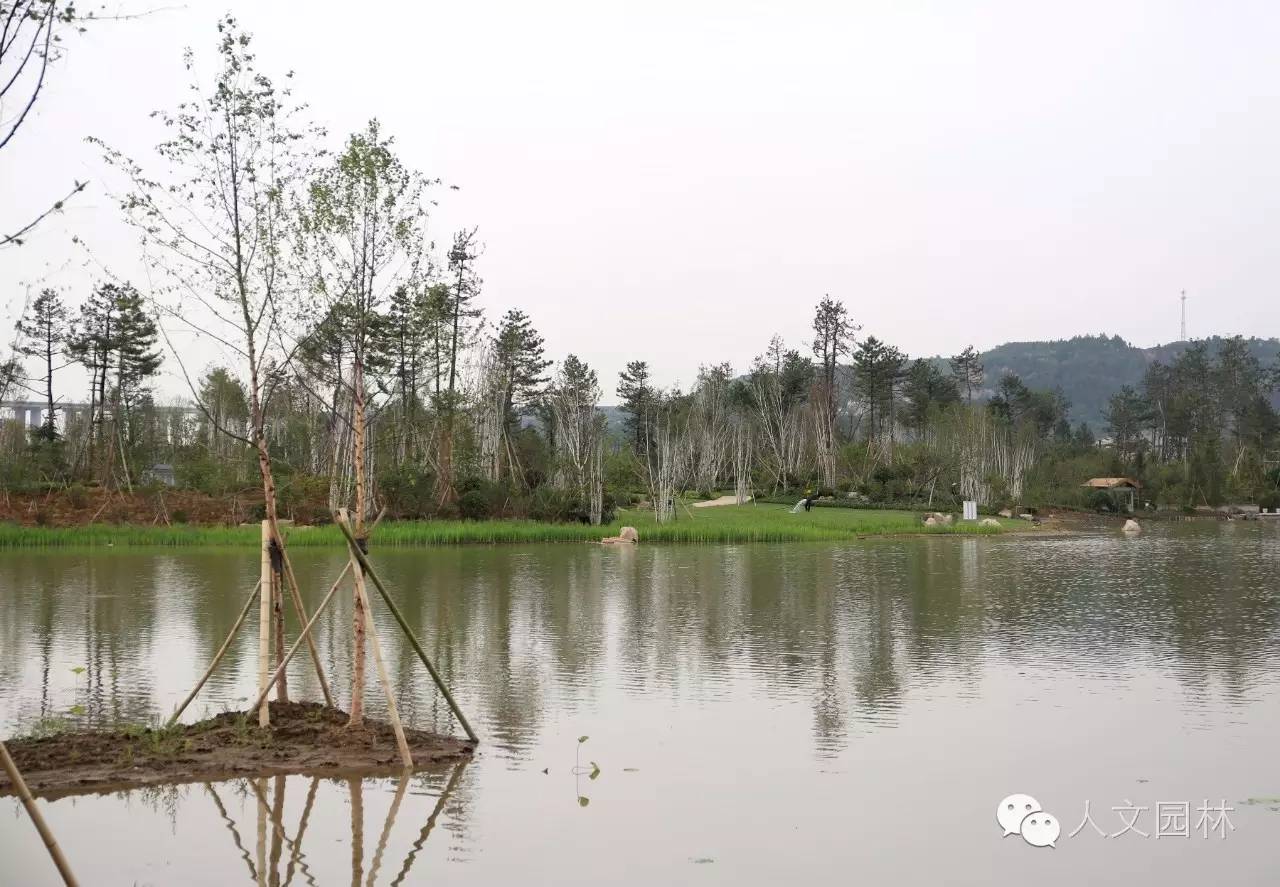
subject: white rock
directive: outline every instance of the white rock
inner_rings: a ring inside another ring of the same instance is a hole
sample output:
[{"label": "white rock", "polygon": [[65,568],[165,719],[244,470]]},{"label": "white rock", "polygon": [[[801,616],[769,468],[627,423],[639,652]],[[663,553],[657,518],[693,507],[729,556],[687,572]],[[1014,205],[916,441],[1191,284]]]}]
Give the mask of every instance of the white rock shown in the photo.
[{"label": "white rock", "polygon": [[1123,532],[1127,534],[1137,534],[1142,532],[1142,528],[1136,520],[1131,519],[1127,519],[1123,527]]}]

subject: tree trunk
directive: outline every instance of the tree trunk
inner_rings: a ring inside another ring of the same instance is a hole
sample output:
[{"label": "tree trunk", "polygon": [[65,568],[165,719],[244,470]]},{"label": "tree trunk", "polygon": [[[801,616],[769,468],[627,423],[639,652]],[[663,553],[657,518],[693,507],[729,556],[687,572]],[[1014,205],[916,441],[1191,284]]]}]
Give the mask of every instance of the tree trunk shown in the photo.
[{"label": "tree trunk", "polygon": [[[283,614],[283,578],[282,573],[274,572],[274,563],[271,579],[271,588],[275,643],[275,659],[277,666],[284,661],[285,653],[284,621]],[[277,686],[277,701],[289,702],[287,671],[282,671]]]},{"label": "tree trunk", "polygon": [[[353,656],[351,702],[348,726],[359,726],[363,724],[363,693],[365,678],[366,619],[364,605],[365,594],[363,572],[358,562],[353,562]],[[353,529],[358,542],[364,544],[365,482],[365,450],[366,442],[363,355],[358,353],[353,367],[355,508]]]},{"label": "tree trunk", "polygon": [[56,426],[54,409],[53,372],[53,349],[52,332],[51,328],[46,330],[46,388],[48,413],[46,422],[48,426],[50,440],[56,432]]}]

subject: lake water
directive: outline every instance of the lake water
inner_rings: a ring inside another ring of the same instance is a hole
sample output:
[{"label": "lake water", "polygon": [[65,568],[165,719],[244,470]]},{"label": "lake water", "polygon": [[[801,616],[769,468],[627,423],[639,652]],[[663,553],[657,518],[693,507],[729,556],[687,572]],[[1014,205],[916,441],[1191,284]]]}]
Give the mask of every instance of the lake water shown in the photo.
[{"label": "lake water", "polygon": [[[1154,524],[1138,539],[1107,534],[1027,538],[917,538],[836,545],[689,547],[553,546],[373,552],[375,562],[483,740],[473,763],[409,779],[317,780],[301,776],[67,798],[44,804],[51,825],[84,884],[734,884],[1280,884],[1280,524]],[[49,717],[98,724],[146,720],[169,711],[191,686],[226,634],[257,573],[257,551],[117,551],[0,553],[0,735],[27,731]],[[407,719],[419,727],[458,731],[376,597],[379,629]],[[15,799],[0,799],[0,884],[55,884],[55,872]],[[256,633],[250,626],[186,718],[244,706],[256,682]],[[1039,849],[999,830],[996,805],[1013,792],[1032,794],[1062,825],[1056,848]],[[320,622],[318,645],[337,688],[349,667],[349,598]],[[312,607],[343,565],[337,551],[295,550],[292,557]],[[290,673],[293,697],[320,698],[309,661],[300,655]],[[379,688],[370,686],[370,714],[381,713]],[[599,763],[596,780],[573,770]]]}]

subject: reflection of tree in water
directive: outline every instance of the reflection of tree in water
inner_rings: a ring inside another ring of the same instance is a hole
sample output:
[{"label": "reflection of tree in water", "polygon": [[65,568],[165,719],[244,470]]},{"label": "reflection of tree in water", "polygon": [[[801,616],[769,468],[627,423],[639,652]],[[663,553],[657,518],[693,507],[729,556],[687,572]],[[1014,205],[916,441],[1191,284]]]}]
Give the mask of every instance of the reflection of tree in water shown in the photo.
[{"label": "reflection of tree in water", "polygon": [[1174,673],[1194,699],[1213,695],[1209,688],[1216,679],[1231,702],[1247,702],[1248,691],[1265,656],[1275,650],[1276,628],[1280,623],[1280,595],[1274,590],[1279,562],[1275,536],[1252,528],[1225,525],[1220,534],[1182,542],[1176,550],[1150,559],[1149,586],[1153,612],[1162,614],[1160,627],[1152,632],[1155,654],[1171,656],[1176,663]]},{"label": "reflection of tree in water", "polygon": [[[824,754],[844,747],[855,723],[878,729],[893,724],[906,694],[937,684],[976,684],[993,670],[1070,666],[1073,675],[1123,680],[1135,663],[1169,671],[1195,695],[1241,703],[1274,655],[1280,603],[1274,590],[1273,528],[1242,527],[1231,538],[1209,527],[1126,540],[1117,535],[1029,540],[929,538],[828,546],[787,546],[467,548],[373,552],[387,585],[491,746],[519,759],[535,745],[553,707],[565,710],[615,684],[627,695],[685,699],[719,697],[745,682],[762,696],[809,706],[816,745]],[[97,717],[148,709],[149,677],[134,670],[145,665],[158,637],[182,623],[183,635],[196,637],[193,661],[207,661],[249,590],[242,558],[194,553],[127,556],[116,554],[51,558],[21,555],[0,560],[0,601],[15,618],[0,621],[0,672],[29,685],[3,697],[10,712],[29,706],[28,716],[70,705],[71,665],[89,666]],[[395,642],[386,649],[408,720],[420,727],[454,733],[453,720],[408,647]],[[336,553],[302,550],[297,567],[311,606],[326,589],[343,563]],[[337,684],[350,656],[346,615],[335,608],[320,622]],[[86,587],[119,597],[86,600]]]},{"label": "reflection of tree in water", "polygon": [[[291,776],[256,777],[194,786],[160,786],[114,793],[124,804],[139,804],[167,817],[175,828],[182,811],[206,798],[226,832],[225,839],[209,838],[238,861],[224,867],[228,873],[240,868],[252,885],[289,885],[299,876],[308,884],[332,881],[332,863],[317,864],[308,851],[307,834],[316,818],[332,820],[343,795],[349,807],[351,883],[365,885],[419,883],[432,875],[418,861],[433,833],[444,827],[456,842],[468,839],[467,824],[473,804],[465,759],[447,770],[421,772],[394,777],[395,789],[385,814],[372,819],[366,811],[366,791],[383,788],[380,780]],[[295,794],[285,792],[288,783],[299,787],[304,781],[307,787],[300,808]],[[424,798],[426,802],[406,803],[408,798]],[[327,842],[314,849],[331,852]],[[286,803],[287,793],[295,799],[293,807]],[[392,853],[392,846],[407,848]]]},{"label": "reflection of tree in water", "polygon": [[[476,548],[431,551],[429,569],[422,569],[422,560],[383,558],[388,568],[387,584],[464,707],[476,709],[475,719],[488,744],[514,754],[526,749],[543,721],[546,681],[541,669],[544,652],[535,648],[536,640],[546,634],[537,604],[544,591],[539,582],[530,579],[528,568],[507,552]],[[397,670],[404,683],[406,710],[416,725],[447,732],[455,728],[449,711],[432,687],[423,683],[420,664],[407,646],[398,646]],[[430,709],[421,711],[423,693]]]},{"label": "reflection of tree in water", "polygon": [[[153,711],[150,673],[147,664],[156,635],[159,557],[134,553],[80,554],[37,552],[0,557],[0,589],[13,589],[13,596],[0,598],[12,636],[4,643],[5,686],[17,689],[8,720],[22,724],[41,718],[67,718],[90,724],[145,720]],[[35,651],[28,645],[34,636]],[[34,665],[35,675],[27,674]]]}]

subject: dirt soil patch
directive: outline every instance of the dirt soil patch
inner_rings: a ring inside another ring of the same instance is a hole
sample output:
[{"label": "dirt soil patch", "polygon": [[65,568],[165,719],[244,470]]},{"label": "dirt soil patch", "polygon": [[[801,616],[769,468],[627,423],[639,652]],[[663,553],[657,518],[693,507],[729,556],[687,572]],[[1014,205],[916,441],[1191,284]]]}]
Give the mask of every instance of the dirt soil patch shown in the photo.
[{"label": "dirt soil patch", "polygon": [[229,526],[252,520],[257,514],[263,501],[261,488],[249,487],[242,491],[217,497],[195,491],[166,488],[143,491],[110,490],[96,486],[75,486],[43,492],[9,493],[0,496],[0,520],[27,526],[71,527],[93,524],[169,525],[186,523],[197,526]]},{"label": "dirt soil patch", "polygon": [[[49,797],[168,783],[181,783],[278,774],[338,775],[400,772],[400,759],[391,725],[369,720],[360,728],[347,729],[347,713],[315,703],[271,703],[271,727],[259,730],[256,713],[227,712],[196,724],[157,729],[136,728],[112,731],[69,732],[42,738],[15,739],[6,743],[32,794]],[[415,768],[424,768],[469,757],[474,751],[473,742],[405,728]],[[13,795],[13,786],[0,771],[0,796]]]}]

